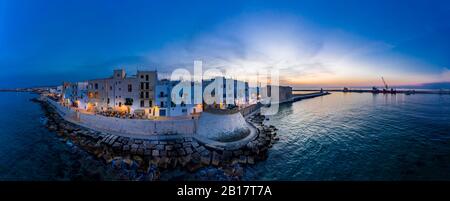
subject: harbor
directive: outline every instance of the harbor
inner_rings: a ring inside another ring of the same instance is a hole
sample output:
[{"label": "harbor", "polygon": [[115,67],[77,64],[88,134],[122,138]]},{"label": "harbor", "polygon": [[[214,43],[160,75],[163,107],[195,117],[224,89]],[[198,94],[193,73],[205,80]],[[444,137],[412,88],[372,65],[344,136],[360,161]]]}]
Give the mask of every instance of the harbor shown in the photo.
[{"label": "harbor", "polygon": [[[94,114],[80,114],[92,117],[81,120],[76,108],[66,107],[55,101],[45,90],[27,89],[20,92],[34,92],[40,96],[32,100],[40,105],[46,117],[45,125],[48,130],[56,135],[68,146],[77,146],[116,171],[122,172],[122,176],[128,180],[161,180],[161,173],[173,169],[179,169],[193,173],[212,167],[220,168],[220,171],[203,179],[210,180],[242,180],[244,176],[243,167],[252,166],[266,159],[268,151],[279,139],[276,126],[263,124],[269,118],[260,114],[259,109],[266,106],[258,104],[231,113],[218,110],[214,113],[221,115],[239,114],[243,116],[249,129],[249,133],[241,137],[224,141],[211,139],[195,133],[172,133],[155,134],[151,132],[147,134],[129,132],[131,128],[127,130],[106,129],[98,127],[98,120],[95,124],[85,123],[93,118],[118,119],[114,117],[104,117]],[[329,94],[328,92],[299,95],[293,95],[287,102],[293,102]],[[197,126],[214,126],[207,122]],[[150,124],[155,120],[145,120]],[[125,119],[121,121],[135,121],[130,119]],[[197,120],[189,119],[195,124]],[[108,125],[117,125],[108,123]]]},{"label": "harbor", "polygon": [[[48,119],[46,126],[49,130],[54,132],[63,139],[66,144],[73,146],[79,146],[107,164],[119,169],[136,169],[140,179],[159,180],[159,171],[167,169],[180,167],[192,172],[209,165],[218,166],[225,169],[227,180],[238,180],[242,173],[242,165],[252,165],[259,161],[264,159],[268,149],[277,139],[274,127],[268,127],[261,124],[265,117],[256,113],[248,117],[248,122],[254,127],[253,136],[252,138],[239,146],[233,146],[227,145],[219,148],[215,143],[208,144],[203,141],[198,141],[195,136],[182,136],[175,139],[165,138],[162,136],[159,140],[134,137],[126,137],[97,131],[76,125],[66,121],[61,117],[53,106],[43,101],[34,100],[42,105]],[[128,178],[134,180],[139,178]]]},{"label": "harbor", "polygon": [[[253,141],[255,148],[238,149],[228,152],[203,144],[192,137],[161,140],[153,138],[144,139],[119,136],[82,127],[64,120],[47,104],[29,102],[26,97],[38,96],[25,93],[5,92],[0,95],[25,105],[25,107],[11,104],[9,108],[19,115],[32,114],[31,119],[24,119],[30,123],[31,130],[27,132],[34,136],[54,136],[56,140],[46,140],[56,146],[72,151],[63,151],[45,150],[55,156],[66,154],[71,157],[83,157],[67,160],[67,163],[81,163],[81,168],[74,164],[61,169],[71,168],[74,175],[66,173],[70,180],[174,180],[307,180],[311,179],[332,180],[389,179],[397,180],[427,178],[441,179],[450,178],[441,168],[449,167],[449,160],[446,156],[448,141],[446,129],[448,125],[448,96],[426,94],[387,96],[379,96],[368,93],[352,93],[334,92],[321,98],[306,99],[296,102],[281,104],[279,114],[268,117],[249,115],[246,119],[263,130],[265,129],[271,137],[270,143],[260,140]],[[5,133],[18,132],[15,136],[20,136],[21,131],[12,120],[5,121]],[[58,159],[48,156],[33,148],[33,153],[48,157],[34,162],[44,161],[48,164],[58,163]],[[402,148],[388,151],[386,147],[393,146],[398,140],[403,142]],[[24,142],[34,137],[27,135],[13,143]],[[19,171],[22,167],[11,164],[11,173]],[[40,170],[47,165],[33,165],[27,167]],[[5,115],[16,118],[10,111],[6,110]],[[366,115],[372,115],[371,122],[366,121]],[[397,118],[397,113],[403,113],[403,118]],[[35,108],[21,111],[16,108],[31,108]],[[352,162],[348,164],[347,157],[353,158]],[[401,167],[407,167],[401,172],[397,172]],[[268,171],[282,168],[284,171]],[[401,128],[410,128],[406,133]],[[230,161],[224,159],[231,154]],[[423,152],[432,148],[433,152]],[[408,110],[415,106],[417,110]],[[261,154],[256,154],[257,147]],[[42,117],[47,120],[39,122]],[[418,139],[422,143],[415,143]],[[369,169],[366,163],[371,164]],[[265,145],[259,146],[260,142]]]}]

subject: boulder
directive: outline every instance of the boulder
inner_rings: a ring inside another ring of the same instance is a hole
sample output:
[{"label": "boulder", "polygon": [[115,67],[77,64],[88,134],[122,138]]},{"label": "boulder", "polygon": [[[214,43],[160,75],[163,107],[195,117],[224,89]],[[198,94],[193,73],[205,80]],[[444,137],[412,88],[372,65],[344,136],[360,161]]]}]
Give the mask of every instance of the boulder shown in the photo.
[{"label": "boulder", "polygon": [[189,172],[194,172],[201,168],[202,167],[200,163],[189,162],[186,167]]},{"label": "boulder", "polygon": [[213,152],[212,157],[211,164],[217,166],[219,165],[221,157],[220,156],[217,152]]},{"label": "boulder", "polygon": [[159,150],[153,150],[152,152],[152,156],[155,157],[159,157],[160,155],[159,154]]},{"label": "boulder", "polygon": [[193,152],[192,148],[190,147],[186,148],[185,147],[185,152],[188,154],[192,154]]},{"label": "boulder", "polygon": [[144,155],[144,149],[142,148],[138,148],[137,153],[139,155]]},{"label": "boulder", "polygon": [[246,164],[247,162],[247,157],[243,155],[242,154],[239,158],[239,163]]},{"label": "boulder", "polygon": [[255,160],[253,156],[248,156],[247,159],[248,164],[254,164],[255,162]]},{"label": "boulder", "polygon": [[208,155],[202,155],[200,158],[202,164],[206,165],[210,165],[211,161],[211,155],[207,154]]},{"label": "boulder", "polygon": [[165,148],[165,146],[161,144],[157,144],[159,145],[156,145],[156,149],[161,151],[162,150],[166,149]]},{"label": "boulder", "polygon": [[112,146],[113,150],[116,151],[120,151],[120,149],[122,146],[119,142],[115,142]]}]

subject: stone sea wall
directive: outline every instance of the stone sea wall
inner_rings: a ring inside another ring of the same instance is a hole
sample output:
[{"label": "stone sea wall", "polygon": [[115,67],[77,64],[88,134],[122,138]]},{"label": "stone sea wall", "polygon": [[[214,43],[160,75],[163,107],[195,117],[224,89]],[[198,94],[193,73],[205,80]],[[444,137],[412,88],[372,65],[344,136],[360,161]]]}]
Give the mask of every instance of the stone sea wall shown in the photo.
[{"label": "stone sea wall", "polygon": [[191,135],[195,133],[196,125],[197,123],[195,119],[166,120],[153,120],[127,119],[113,118],[100,115],[88,114],[81,113],[77,116],[75,111],[63,106],[48,98],[48,101],[64,119],[71,121],[76,121],[76,123],[91,128],[98,130],[116,132],[127,134],[152,135],[173,134],[178,134]]}]

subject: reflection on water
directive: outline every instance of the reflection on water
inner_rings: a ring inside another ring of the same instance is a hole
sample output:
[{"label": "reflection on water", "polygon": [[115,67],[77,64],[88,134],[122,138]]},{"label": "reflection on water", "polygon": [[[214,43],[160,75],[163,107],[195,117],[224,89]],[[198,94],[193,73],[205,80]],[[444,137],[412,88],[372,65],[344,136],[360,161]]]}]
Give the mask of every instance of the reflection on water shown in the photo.
[{"label": "reflection on water", "polygon": [[101,161],[97,160],[90,155],[74,146],[70,146],[61,141],[54,133],[48,131],[45,126],[46,119],[39,105],[28,101],[36,95],[25,93],[0,93],[0,180],[76,180],[81,179],[85,180],[114,179],[118,179],[112,169],[105,166]]},{"label": "reflection on water", "polygon": [[327,96],[302,101],[282,106],[278,114],[270,117],[268,124],[274,125],[279,129],[278,134],[280,141],[269,151],[269,159],[249,169],[252,176],[247,179],[270,180],[393,180],[416,179],[450,179],[450,123],[450,95],[422,95],[418,94],[410,96],[401,94],[393,95],[374,95],[367,93],[342,93],[338,92]]}]

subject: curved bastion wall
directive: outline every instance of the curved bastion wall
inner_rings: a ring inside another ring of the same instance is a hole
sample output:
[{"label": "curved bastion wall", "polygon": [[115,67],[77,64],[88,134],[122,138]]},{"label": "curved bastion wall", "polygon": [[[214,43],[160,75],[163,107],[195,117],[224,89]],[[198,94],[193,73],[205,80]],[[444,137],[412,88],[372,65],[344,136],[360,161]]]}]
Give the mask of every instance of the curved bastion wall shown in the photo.
[{"label": "curved bastion wall", "polygon": [[211,140],[219,140],[228,139],[241,136],[250,132],[248,127],[246,121],[240,112],[219,114],[217,113],[212,113],[204,111],[200,115],[198,122],[197,135],[204,137]]}]

